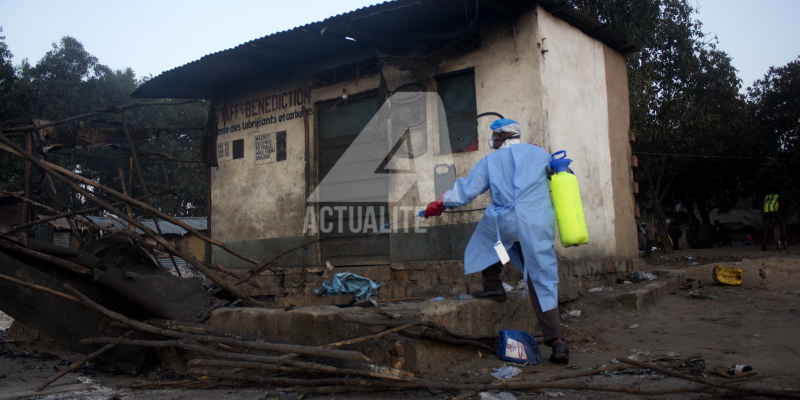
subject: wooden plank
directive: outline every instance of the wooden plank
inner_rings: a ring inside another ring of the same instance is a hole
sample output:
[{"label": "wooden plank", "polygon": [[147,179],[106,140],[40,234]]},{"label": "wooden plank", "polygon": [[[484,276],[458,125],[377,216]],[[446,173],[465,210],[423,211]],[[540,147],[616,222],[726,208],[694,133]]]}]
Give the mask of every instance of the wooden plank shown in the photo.
[{"label": "wooden plank", "polygon": [[66,385],[56,386],[39,391],[32,389],[28,389],[0,394],[0,400],[8,400],[26,398],[39,397],[77,391],[91,391],[93,387],[82,384],[72,384],[70,385]]},{"label": "wooden plank", "polygon": [[640,209],[639,207],[634,207],[634,212],[635,218],[641,218],[641,214]]},{"label": "wooden plank", "polygon": [[634,131],[630,130],[629,131],[629,141],[631,142],[636,142],[635,135]]},{"label": "wooden plank", "polygon": [[637,168],[638,166],[638,157],[634,155],[632,155],[630,160],[632,169],[633,168]]},{"label": "wooden plank", "polygon": [[633,182],[633,193],[639,194],[639,183],[637,182]]}]

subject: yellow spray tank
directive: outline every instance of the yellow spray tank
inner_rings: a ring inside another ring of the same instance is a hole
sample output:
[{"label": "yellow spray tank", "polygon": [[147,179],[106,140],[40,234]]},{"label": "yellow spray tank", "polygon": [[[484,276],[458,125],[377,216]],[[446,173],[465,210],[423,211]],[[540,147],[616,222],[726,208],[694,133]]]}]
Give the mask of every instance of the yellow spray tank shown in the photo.
[{"label": "yellow spray tank", "polygon": [[[568,168],[572,160],[566,158],[566,151],[558,151],[551,156],[550,166],[554,170],[550,185],[559,231],[561,243],[563,247],[577,246],[588,242],[588,233],[577,179]],[[559,154],[563,154],[561,158],[556,158]]]}]

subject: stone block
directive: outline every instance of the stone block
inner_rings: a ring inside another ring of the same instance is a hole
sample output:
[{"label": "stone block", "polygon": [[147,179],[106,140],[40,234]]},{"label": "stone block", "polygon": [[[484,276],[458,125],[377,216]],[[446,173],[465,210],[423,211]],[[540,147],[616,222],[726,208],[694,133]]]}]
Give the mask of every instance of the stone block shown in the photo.
[{"label": "stone block", "polygon": [[405,270],[393,270],[392,272],[395,280],[398,281],[404,281],[405,279]]},{"label": "stone block", "polygon": [[441,281],[446,284],[448,284],[453,281],[455,277],[455,273],[454,269],[452,265],[444,264],[436,264],[435,269],[437,275],[437,279]]},{"label": "stone block", "polygon": [[659,279],[648,284],[640,289],[628,292],[622,295],[620,301],[625,306],[637,310],[655,302],[662,297],[677,291],[685,279],[685,271],[677,270],[654,270],[653,272],[659,275]]},{"label": "stone block", "polygon": [[[366,335],[384,328],[366,326],[341,321],[340,314],[346,318],[362,319],[374,316],[373,311],[359,308],[339,308],[331,306],[297,307],[293,310],[250,308],[223,308],[214,311],[206,324],[248,334],[300,344],[316,346]],[[401,315],[405,318],[437,322],[456,332],[467,334],[494,334],[499,329],[517,329],[530,332],[536,330],[535,317],[529,304],[521,298],[521,292],[510,293],[508,302],[496,302],[488,300],[449,300],[437,302],[418,302],[386,304],[387,312]],[[393,357],[404,357],[406,371],[415,372],[427,370],[444,362],[457,363],[466,353],[464,348],[427,340],[408,340],[393,334],[379,340],[354,345],[351,349],[360,352],[373,359],[379,364],[390,364]],[[396,344],[399,340],[402,350],[398,352]]]},{"label": "stone block", "polygon": [[644,299],[648,292],[648,291],[644,289],[630,291],[622,295],[621,300],[623,306],[633,309],[638,310],[642,308],[644,304]]},{"label": "stone block", "polygon": [[422,278],[426,284],[436,284],[439,279],[437,272],[437,269],[435,265],[432,265],[422,270]]}]

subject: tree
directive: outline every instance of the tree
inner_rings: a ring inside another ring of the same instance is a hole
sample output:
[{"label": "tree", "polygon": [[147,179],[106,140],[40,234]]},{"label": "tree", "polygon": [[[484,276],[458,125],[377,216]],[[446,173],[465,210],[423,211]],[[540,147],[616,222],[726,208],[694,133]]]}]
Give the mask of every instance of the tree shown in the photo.
[{"label": "tree", "polygon": [[759,195],[758,200],[762,200],[766,194],[779,192],[800,204],[800,191],[800,94],[800,56],[782,67],[771,67],[763,79],[757,80],[752,87],[747,88],[748,97],[752,105],[752,113],[750,122],[754,138],[761,155],[769,158],[758,167],[758,181],[762,184],[758,188]]},{"label": "tree", "polygon": [[[11,103],[11,99],[10,95],[16,78],[15,72],[11,61],[13,57],[5,42],[5,36],[0,36],[0,122],[8,119],[11,113],[9,106]],[[0,34],[3,32],[2,28],[0,25]]]},{"label": "tree", "polygon": [[[18,106],[17,100],[13,93],[13,89],[17,79],[15,70],[12,64],[13,55],[9,50],[5,41],[5,36],[0,36],[0,121],[4,121],[14,117]],[[0,188],[5,189],[19,189],[24,182],[25,173],[24,168],[24,162],[18,158],[4,154],[0,154],[0,171],[2,171],[2,179],[0,179]],[[15,142],[20,145],[24,146],[23,138],[16,138]],[[2,27],[0,27],[0,33],[2,33]]]},{"label": "tree", "polygon": [[[640,52],[627,56],[631,114],[631,128],[637,135],[634,150],[638,153],[643,169],[639,179],[645,181],[657,222],[657,227],[660,237],[667,239],[666,215],[662,205],[680,168],[668,154],[679,154],[685,151],[687,133],[683,123],[689,111],[689,100],[688,87],[693,71],[697,70],[699,64],[695,52],[702,36],[699,25],[692,17],[694,11],[687,0],[628,0],[624,1],[604,0],[573,0],[581,9],[615,29],[625,36],[634,39],[641,48]],[[664,246],[665,252],[671,253],[670,246]]]},{"label": "tree", "polygon": [[[133,70],[129,68],[115,71],[99,63],[98,59],[87,52],[78,40],[65,35],[34,67],[25,59],[17,69],[10,95],[17,106],[8,117],[19,118],[57,120],[84,113],[113,104],[126,104],[134,101],[129,96],[143,81],[137,79]],[[207,117],[207,105],[203,102],[169,107],[148,107],[127,111],[126,118],[129,126],[149,128],[152,139],[134,144],[137,152],[162,154],[178,160],[200,160],[202,153],[202,132],[189,130],[168,133],[162,128],[189,127],[204,127]],[[139,159],[148,193],[168,188],[175,189],[181,194],[178,199],[166,197],[152,199],[154,204],[162,211],[175,216],[198,216],[206,214],[207,180],[203,164]],[[131,173],[127,157],[130,151],[126,143],[117,146],[82,149],[73,148],[53,150],[43,155],[50,161],[121,191],[122,185],[117,168],[122,167],[128,181]],[[23,164],[14,157],[2,152],[0,161],[10,178],[0,183],[4,188],[21,191],[24,180]],[[73,209],[85,207],[84,199],[56,180],[56,192],[62,196],[67,206]],[[95,122],[121,123],[121,115],[106,114],[90,119]],[[143,196],[143,191],[134,171],[133,197]],[[42,182],[35,182],[34,192],[42,189]]]},{"label": "tree", "polygon": [[753,169],[747,163],[735,157],[749,157],[752,150],[752,140],[748,134],[746,122],[747,106],[744,96],[739,93],[741,85],[728,55],[714,48],[713,44],[706,44],[697,52],[698,68],[688,87],[689,101],[689,111],[684,123],[687,134],[687,154],[697,154],[705,157],[682,157],[680,164],[683,170],[673,188],[675,196],[690,212],[691,219],[696,223],[693,210],[695,202],[703,223],[710,223],[709,212],[715,208],[723,212],[730,212],[744,194]]},{"label": "tree", "polygon": [[[718,50],[702,31],[702,25],[695,17],[695,11],[688,0],[572,0],[579,8],[637,43],[642,51],[627,56],[631,114],[631,128],[636,134],[637,140],[632,146],[642,165],[636,179],[645,182],[647,191],[639,195],[640,204],[650,204],[656,217],[658,232],[663,239],[667,237],[666,219],[675,209],[678,201],[691,210],[696,202],[704,219],[708,219],[708,212],[713,207],[731,208],[742,190],[740,171],[729,170],[742,163],[719,162],[723,157],[734,156],[746,151],[745,141],[738,140],[744,135],[744,119],[746,104],[738,92],[740,82],[727,54]],[[668,245],[664,247],[665,252],[672,253]],[[692,157],[699,155],[707,158]]]}]

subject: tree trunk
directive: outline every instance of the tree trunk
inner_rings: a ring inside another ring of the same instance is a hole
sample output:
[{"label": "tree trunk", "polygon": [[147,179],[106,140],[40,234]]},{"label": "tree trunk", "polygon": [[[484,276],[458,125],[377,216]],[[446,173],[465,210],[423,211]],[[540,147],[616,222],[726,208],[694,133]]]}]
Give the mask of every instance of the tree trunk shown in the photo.
[{"label": "tree trunk", "polygon": [[659,172],[658,181],[654,182],[647,162],[645,157],[639,156],[646,173],[645,175],[652,198],[654,210],[656,218],[658,236],[661,238],[664,254],[671,255],[673,250],[670,244],[666,221],[666,217],[661,202],[672,181],[671,178],[659,194],[662,179],[664,175],[666,164],[664,164]]}]

